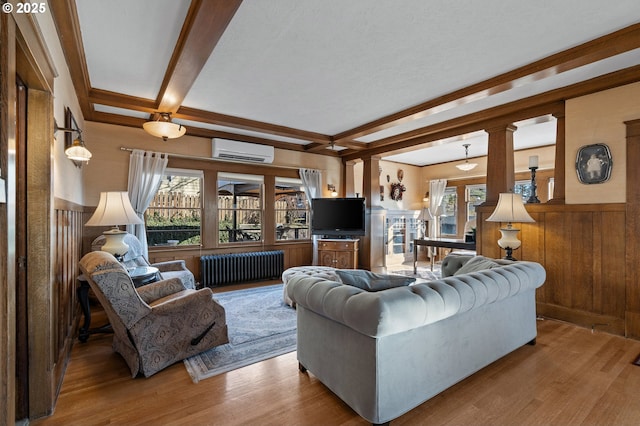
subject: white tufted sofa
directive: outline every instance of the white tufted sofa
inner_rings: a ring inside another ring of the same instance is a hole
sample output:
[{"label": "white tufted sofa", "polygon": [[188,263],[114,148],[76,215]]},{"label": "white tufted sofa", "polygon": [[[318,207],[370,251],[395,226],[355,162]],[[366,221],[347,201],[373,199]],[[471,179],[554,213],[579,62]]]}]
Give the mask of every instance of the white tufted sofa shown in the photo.
[{"label": "white tufted sofa", "polygon": [[387,423],[496,360],[527,343],[535,343],[536,334],[535,290],[544,283],[546,272],[539,263],[494,260],[501,265],[494,268],[376,292],[370,292],[332,280],[304,274],[293,274],[288,281],[287,294],[297,306],[298,336],[297,354],[301,371],[309,371],[365,419],[375,424]]},{"label": "white tufted sofa", "polygon": [[309,276],[315,276],[323,279],[339,281],[338,277],[335,272],[336,268],[321,266],[299,266],[297,267],[292,267],[284,271],[282,275],[283,287],[283,296],[284,302],[290,306],[295,307],[295,304],[287,294],[287,288],[289,280],[294,276],[298,275]]}]

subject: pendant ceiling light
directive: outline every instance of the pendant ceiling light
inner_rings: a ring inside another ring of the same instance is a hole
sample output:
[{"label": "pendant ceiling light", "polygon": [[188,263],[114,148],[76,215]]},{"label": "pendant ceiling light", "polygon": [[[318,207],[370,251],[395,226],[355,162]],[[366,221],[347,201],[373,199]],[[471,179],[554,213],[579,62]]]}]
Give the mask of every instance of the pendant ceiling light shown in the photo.
[{"label": "pendant ceiling light", "polygon": [[470,145],[471,144],[464,144],[465,150],[465,162],[460,164],[455,165],[457,168],[463,171],[469,171],[475,168],[478,164],[476,163],[470,163],[468,159],[468,149]]},{"label": "pendant ceiling light", "polygon": [[143,129],[148,133],[156,137],[160,137],[165,141],[183,136],[186,132],[186,128],[179,124],[172,122],[170,113],[157,113],[157,119],[154,121],[148,121],[143,124]]}]

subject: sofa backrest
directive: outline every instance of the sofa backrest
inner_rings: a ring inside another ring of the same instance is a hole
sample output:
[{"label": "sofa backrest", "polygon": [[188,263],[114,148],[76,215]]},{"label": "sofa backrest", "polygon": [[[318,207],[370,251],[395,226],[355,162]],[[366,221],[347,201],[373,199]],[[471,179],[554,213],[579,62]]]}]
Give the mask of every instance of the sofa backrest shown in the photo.
[{"label": "sofa backrest", "polygon": [[486,270],[459,275],[409,286],[393,288],[376,292],[370,292],[334,281],[316,277],[303,275],[295,276],[290,279],[287,286],[287,293],[295,303],[331,319],[344,324],[363,334],[374,337],[378,337],[397,333],[432,323],[454,315],[528,291],[533,292],[544,283],[547,274],[541,264],[533,262],[521,261]]}]

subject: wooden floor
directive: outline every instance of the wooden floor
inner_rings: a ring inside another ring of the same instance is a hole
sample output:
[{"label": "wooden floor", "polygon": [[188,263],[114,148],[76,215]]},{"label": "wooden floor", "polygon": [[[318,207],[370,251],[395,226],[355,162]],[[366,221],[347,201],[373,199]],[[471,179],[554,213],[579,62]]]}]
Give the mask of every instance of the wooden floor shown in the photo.
[{"label": "wooden floor", "polygon": [[[208,379],[194,385],[182,363],[178,363],[149,378],[132,379],[124,360],[111,350],[111,335],[92,335],[87,343],[74,345],[56,408],[52,416],[30,422],[34,425],[271,425],[363,425],[367,423],[328,390],[311,374],[303,374],[298,371],[295,352]],[[537,346],[526,345],[437,396],[392,422],[397,425],[640,425],[640,367],[631,364],[640,353],[640,342],[606,334],[551,320],[539,320]]]}]

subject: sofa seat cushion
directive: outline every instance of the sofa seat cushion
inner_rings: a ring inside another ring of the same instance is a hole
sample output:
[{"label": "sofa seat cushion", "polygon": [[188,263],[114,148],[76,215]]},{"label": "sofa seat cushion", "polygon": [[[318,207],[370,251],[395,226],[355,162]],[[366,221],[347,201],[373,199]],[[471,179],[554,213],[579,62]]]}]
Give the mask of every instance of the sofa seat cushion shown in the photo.
[{"label": "sofa seat cushion", "polygon": [[496,262],[492,259],[487,258],[483,256],[475,256],[470,259],[465,263],[453,274],[455,276],[494,268],[502,266]]},{"label": "sofa seat cushion", "polygon": [[335,272],[343,283],[349,285],[368,291],[378,291],[385,290],[390,288],[406,286],[415,282],[415,278],[397,275],[379,274],[364,270],[336,270]]}]

